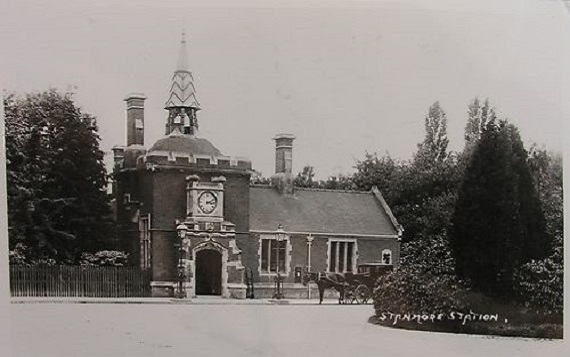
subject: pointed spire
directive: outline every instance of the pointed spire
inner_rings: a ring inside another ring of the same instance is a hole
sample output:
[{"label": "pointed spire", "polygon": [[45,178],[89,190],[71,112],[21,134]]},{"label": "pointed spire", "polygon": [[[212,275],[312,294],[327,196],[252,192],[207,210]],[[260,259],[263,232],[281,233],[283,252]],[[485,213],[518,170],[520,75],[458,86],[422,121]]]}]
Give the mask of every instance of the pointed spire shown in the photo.
[{"label": "pointed spire", "polygon": [[178,61],[177,66],[177,71],[189,71],[188,58],[186,43],[186,39],[185,37],[186,35],[184,30],[182,33],[181,45],[179,51]]},{"label": "pointed spire", "polygon": [[196,90],[194,86],[194,80],[192,74],[189,69],[186,43],[185,32],[182,32],[182,37],[177,66],[173,75],[168,99],[165,104],[165,109],[169,110],[169,115],[167,125],[166,134],[171,134],[176,127],[180,127],[183,133],[194,134],[197,129],[197,121],[196,112],[201,109],[196,96]]}]

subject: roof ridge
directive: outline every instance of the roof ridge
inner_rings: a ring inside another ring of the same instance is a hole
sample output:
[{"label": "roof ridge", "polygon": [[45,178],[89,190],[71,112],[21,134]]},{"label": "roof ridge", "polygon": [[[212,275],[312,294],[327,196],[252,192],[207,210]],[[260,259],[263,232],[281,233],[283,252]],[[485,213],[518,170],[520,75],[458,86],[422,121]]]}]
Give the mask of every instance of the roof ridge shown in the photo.
[{"label": "roof ridge", "polygon": [[356,190],[336,189],[315,188],[299,187],[294,187],[294,190],[314,191],[317,192],[331,192],[348,193],[369,194],[372,192],[368,191]]},{"label": "roof ridge", "polygon": [[[323,192],[349,193],[362,194],[369,194],[373,193],[371,191],[353,190],[332,189],[316,188],[298,187],[294,187],[294,191],[300,190],[304,191]],[[271,188],[275,188],[275,186],[274,185],[270,183],[266,184],[258,183],[253,183],[249,185],[251,186],[249,187]]]}]

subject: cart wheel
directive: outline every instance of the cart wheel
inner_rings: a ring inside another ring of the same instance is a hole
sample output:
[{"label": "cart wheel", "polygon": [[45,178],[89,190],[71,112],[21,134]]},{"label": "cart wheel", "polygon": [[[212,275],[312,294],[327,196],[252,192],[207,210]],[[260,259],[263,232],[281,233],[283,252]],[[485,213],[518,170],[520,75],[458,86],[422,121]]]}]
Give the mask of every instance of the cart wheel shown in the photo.
[{"label": "cart wheel", "polygon": [[351,289],[348,294],[346,299],[347,303],[353,304],[356,299],[355,291]]},{"label": "cart wheel", "polygon": [[354,294],[352,290],[350,289],[345,289],[343,303],[346,304],[352,304],[352,302],[354,298]]},{"label": "cart wheel", "polygon": [[356,300],[358,304],[366,304],[370,295],[370,293],[369,289],[366,285],[362,284],[360,284],[356,289],[354,295]]}]

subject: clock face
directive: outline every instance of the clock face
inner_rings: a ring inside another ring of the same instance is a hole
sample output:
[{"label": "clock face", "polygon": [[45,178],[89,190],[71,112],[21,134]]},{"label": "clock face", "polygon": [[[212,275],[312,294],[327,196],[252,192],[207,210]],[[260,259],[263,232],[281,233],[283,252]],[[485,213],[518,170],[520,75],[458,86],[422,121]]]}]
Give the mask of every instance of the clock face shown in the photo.
[{"label": "clock face", "polygon": [[201,193],[198,198],[198,206],[202,212],[206,214],[210,214],[214,211],[217,206],[217,198],[212,191],[205,191],[205,192]]}]

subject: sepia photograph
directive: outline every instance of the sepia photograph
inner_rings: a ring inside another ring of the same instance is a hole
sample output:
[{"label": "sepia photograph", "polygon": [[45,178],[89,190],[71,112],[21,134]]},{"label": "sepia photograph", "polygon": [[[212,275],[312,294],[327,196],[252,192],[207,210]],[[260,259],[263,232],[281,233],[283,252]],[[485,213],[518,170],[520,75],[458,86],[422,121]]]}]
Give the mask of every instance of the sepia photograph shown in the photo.
[{"label": "sepia photograph", "polygon": [[568,348],[564,332],[564,247],[563,158],[570,107],[570,6],[569,0],[352,0],[263,1],[257,0],[116,1],[26,0],[3,3],[0,13],[1,164],[0,177],[2,255],[2,356],[413,356],[563,356]]}]

